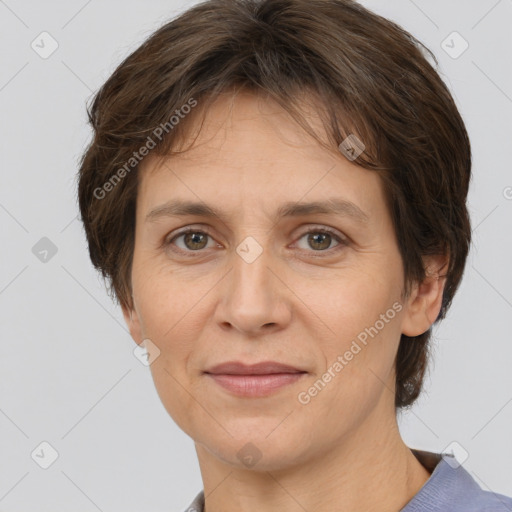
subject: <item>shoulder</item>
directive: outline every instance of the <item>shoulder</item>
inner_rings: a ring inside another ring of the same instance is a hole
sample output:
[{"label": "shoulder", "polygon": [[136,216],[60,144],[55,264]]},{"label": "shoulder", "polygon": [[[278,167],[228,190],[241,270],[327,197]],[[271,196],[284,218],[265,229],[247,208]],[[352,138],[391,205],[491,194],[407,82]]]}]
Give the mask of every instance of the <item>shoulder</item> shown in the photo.
[{"label": "shoulder", "polygon": [[[429,454],[437,456],[437,462],[429,479],[420,490],[405,507],[401,512],[512,512],[512,498],[501,494],[485,490],[480,487],[476,480],[463,466],[459,464],[454,456],[450,454]],[[413,450],[421,462],[426,452]]]},{"label": "shoulder", "polygon": [[491,492],[487,491],[482,491],[481,495],[476,499],[472,510],[476,512],[512,512],[512,498],[504,495]]},{"label": "shoulder", "polygon": [[484,490],[478,487],[478,489],[470,493],[456,505],[460,508],[453,508],[454,512],[458,510],[466,512],[512,512],[512,498],[501,494]]},{"label": "shoulder", "polygon": [[464,472],[467,479],[471,479],[473,485],[471,487],[467,486],[466,494],[464,497],[464,510],[467,512],[512,512],[512,497],[506,496],[502,494],[482,489],[477,483],[475,479],[463,468],[459,468]]}]

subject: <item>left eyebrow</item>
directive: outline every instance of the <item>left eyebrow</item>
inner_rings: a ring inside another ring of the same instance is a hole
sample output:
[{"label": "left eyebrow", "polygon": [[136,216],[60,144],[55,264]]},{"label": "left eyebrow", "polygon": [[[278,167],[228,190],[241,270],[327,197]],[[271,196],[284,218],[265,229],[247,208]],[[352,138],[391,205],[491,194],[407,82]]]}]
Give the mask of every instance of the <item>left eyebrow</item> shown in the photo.
[{"label": "left eyebrow", "polygon": [[[339,198],[329,198],[325,200],[305,203],[289,202],[284,203],[275,211],[274,218],[295,217],[316,214],[331,214],[345,216],[349,217],[360,223],[365,223],[369,221],[369,216],[361,208],[351,201]],[[147,213],[146,218],[146,222],[152,222],[163,217],[198,216],[209,218],[217,217],[226,223],[227,214],[218,209],[201,202],[197,202],[178,200],[172,200],[156,207]]]}]

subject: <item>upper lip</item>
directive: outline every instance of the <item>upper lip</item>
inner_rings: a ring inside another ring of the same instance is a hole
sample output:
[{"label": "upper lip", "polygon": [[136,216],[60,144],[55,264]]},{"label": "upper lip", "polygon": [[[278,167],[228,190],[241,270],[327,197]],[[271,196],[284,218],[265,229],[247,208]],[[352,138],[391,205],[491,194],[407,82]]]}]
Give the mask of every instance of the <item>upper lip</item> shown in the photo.
[{"label": "upper lip", "polygon": [[268,361],[260,362],[255,364],[247,365],[241,362],[235,361],[229,361],[211,367],[205,371],[205,373],[216,374],[247,375],[260,375],[286,373],[303,373],[305,371],[295,367],[274,361]]}]

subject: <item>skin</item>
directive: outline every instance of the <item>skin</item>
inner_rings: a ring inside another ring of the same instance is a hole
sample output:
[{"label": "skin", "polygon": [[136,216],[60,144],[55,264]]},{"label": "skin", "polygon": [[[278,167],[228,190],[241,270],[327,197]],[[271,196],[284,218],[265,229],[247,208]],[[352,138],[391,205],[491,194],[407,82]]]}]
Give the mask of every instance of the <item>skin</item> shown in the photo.
[{"label": "skin", "polygon": [[[342,156],[329,153],[303,131],[277,104],[247,92],[221,96],[207,112],[204,125],[191,150],[170,158],[147,157],[142,164],[136,208],[136,232],[132,276],[134,308],[123,307],[123,314],[136,344],[148,337],[161,351],[150,367],[161,402],[179,427],[194,440],[204,486],[207,512],[322,511],[398,511],[416,494],[430,476],[401,439],[394,410],[394,362],[401,335],[418,336],[431,326],[440,310],[444,280],[434,275],[445,262],[440,255],[424,261],[434,276],[414,285],[410,297],[402,298],[404,284],[402,262],[379,176]],[[265,398],[235,397],[203,373],[206,368],[233,359],[250,364],[273,359],[308,371],[300,380]],[[397,301],[403,307],[308,404],[301,404],[296,397],[319,379],[365,328],[373,325]],[[329,196],[354,202],[369,218],[361,223],[344,214],[317,214],[275,219],[273,215],[281,203],[324,200]],[[226,218],[193,216],[145,218],[150,211],[170,199],[199,201],[221,209]],[[260,256],[249,264],[235,250],[248,235],[255,239],[263,251]],[[179,229],[188,226],[211,235],[195,243],[184,235],[173,240]],[[347,243],[328,237],[323,243],[307,237],[319,228],[330,228]],[[236,455],[247,453],[247,443],[253,444],[260,459],[251,468]],[[311,124],[321,131],[321,122],[312,115]]]}]

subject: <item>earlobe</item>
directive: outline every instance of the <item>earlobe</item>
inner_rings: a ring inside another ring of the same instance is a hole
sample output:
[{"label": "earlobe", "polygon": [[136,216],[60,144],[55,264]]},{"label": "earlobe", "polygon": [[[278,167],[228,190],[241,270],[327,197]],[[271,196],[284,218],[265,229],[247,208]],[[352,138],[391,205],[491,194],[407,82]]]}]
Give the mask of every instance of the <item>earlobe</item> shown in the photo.
[{"label": "earlobe", "polygon": [[446,277],[443,272],[447,267],[447,260],[445,256],[439,255],[435,256],[430,256],[424,259],[424,263],[426,263],[426,276],[422,283],[416,283],[407,300],[402,323],[402,333],[408,336],[413,337],[422,334],[428,330],[438,317],[441,308],[444,288],[446,283]]},{"label": "earlobe", "polygon": [[138,344],[142,343],[143,337],[141,331],[140,322],[138,314],[135,310],[135,307],[129,308],[125,305],[121,305],[123,316],[128,327],[132,338]]}]

